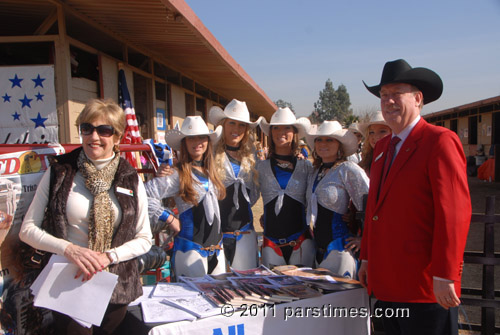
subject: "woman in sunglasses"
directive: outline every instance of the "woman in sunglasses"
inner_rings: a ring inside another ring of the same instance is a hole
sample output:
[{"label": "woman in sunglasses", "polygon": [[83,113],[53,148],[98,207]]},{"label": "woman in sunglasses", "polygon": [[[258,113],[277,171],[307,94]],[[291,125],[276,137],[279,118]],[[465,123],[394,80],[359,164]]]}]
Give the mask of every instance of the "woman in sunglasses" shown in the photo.
[{"label": "woman in sunglasses", "polygon": [[[225,188],[216,172],[213,160],[213,146],[221,135],[222,127],[218,126],[215,132],[210,132],[206,124],[200,116],[188,116],[184,121],[180,130],[169,130],[166,135],[166,142],[175,150],[180,150],[177,166],[170,173],[153,179],[146,183],[146,190],[149,197],[149,204],[150,220],[165,220],[171,231],[175,234],[172,261],[175,276],[201,277],[207,274],[215,274],[224,273],[226,269],[225,260],[222,244],[221,219],[218,202],[225,197]],[[176,205],[179,211],[179,221],[162,207],[162,198],[174,197]]]},{"label": "woman in sunglasses", "polygon": [[[91,100],[86,105],[76,121],[82,140],[82,147],[64,155],[53,157],[51,165],[41,180],[33,200],[27,212],[20,231],[20,239],[36,249],[64,256],[78,267],[75,280],[88,280],[99,271],[107,269],[119,276],[118,281],[100,327],[103,333],[112,333],[124,318],[127,308],[127,304],[141,295],[142,291],[136,258],[151,249],[151,233],[147,207],[147,198],[143,183],[134,168],[125,160],[120,157],[117,147],[125,128],[125,116],[123,110],[111,100]],[[54,312],[56,334],[93,333],[66,315]]]}]

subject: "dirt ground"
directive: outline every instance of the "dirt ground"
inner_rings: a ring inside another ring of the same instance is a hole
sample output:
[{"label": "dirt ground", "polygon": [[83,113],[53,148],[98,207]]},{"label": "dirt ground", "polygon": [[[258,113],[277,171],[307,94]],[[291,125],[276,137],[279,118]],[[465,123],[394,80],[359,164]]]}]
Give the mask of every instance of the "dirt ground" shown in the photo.
[{"label": "dirt ground", "polygon": [[[500,214],[500,182],[488,182],[482,181],[475,177],[469,177],[469,185],[471,197],[472,209],[472,213],[485,214],[486,198],[489,196],[496,196],[495,207],[495,214]],[[462,287],[473,288],[482,288],[482,266],[471,264],[465,264],[462,281]],[[484,223],[471,223],[466,248],[467,251],[482,251],[484,242]],[[462,306],[459,311],[461,321],[479,324],[481,323],[481,310],[479,307],[467,306]],[[262,233],[262,228],[258,222],[263,212],[262,198],[252,207],[255,221],[255,228],[257,232]],[[500,290],[500,267],[495,267],[495,290]],[[495,252],[500,252],[500,232],[498,232],[499,227],[497,227],[497,232],[495,235]],[[500,326],[500,311],[496,311],[496,326]],[[478,334],[480,333],[469,331],[461,331],[460,334]]]}]

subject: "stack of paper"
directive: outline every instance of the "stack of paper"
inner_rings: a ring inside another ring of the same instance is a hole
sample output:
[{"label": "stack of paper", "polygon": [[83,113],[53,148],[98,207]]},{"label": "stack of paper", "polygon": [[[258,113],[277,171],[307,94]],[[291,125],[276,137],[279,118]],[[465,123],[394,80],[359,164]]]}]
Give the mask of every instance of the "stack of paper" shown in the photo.
[{"label": "stack of paper", "polygon": [[148,285],[146,286],[142,286],[143,294],[135,300],[130,303],[129,306],[134,306],[139,305],[142,301],[146,301],[152,298],[152,294],[154,289],[155,289],[155,285]]},{"label": "stack of paper", "polygon": [[220,307],[214,307],[214,305],[202,295],[197,295],[195,296],[175,297],[165,298],[162,302],[175,307],[186,311],[194,315],[199,318],[202,318],[210,316],[218,315],[222,312]]},{"label": "stack of paper", "polygon": [[175,322],[185,320],[195,320],[196,316],[183,310],[177,308],[157,300],[152,300],[148,301],[142,301],[141,305],[143,317],[143,321],[146,323],[158,323]]},{"label": "stack of paper", "polygon": [[196,296],[200,294],[200,293],[189,285],[185,283],[170,283],[158,282],[152,294],[152,298],[162,298],[175,297]]},{"label": "stack of paper", "polygon": [[77,266],[69,262],[64,256],[53,255],[48,263],[34,282],[31,287],[32,292],[34,296],[34,306],[47,308],[68,315],[84,326],[91,328],[92,325],[100,326],[105,312],[109,303],[110,298],[118,280],[118,276],[108,272],[99,272],[90,280],[82,282],[82,277],[74,278],[78,270]]}]

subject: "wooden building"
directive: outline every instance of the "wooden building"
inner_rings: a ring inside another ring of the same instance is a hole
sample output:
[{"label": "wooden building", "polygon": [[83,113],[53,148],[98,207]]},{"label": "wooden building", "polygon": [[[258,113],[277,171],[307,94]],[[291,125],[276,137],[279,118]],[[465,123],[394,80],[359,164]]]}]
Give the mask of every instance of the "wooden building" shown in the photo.
[{"label": "wooden building", "polygon": [[50,64],[54,66],[55,88],[60,143],[78,143],[79,139],[74,123],[84,104],[89,98],[109,98],[118,99],[118,70],[124,68],[133,104],[142,124],[142,137],[159,139],[162,135],[159,126],[162,122],[156,118],[163,110],[167,130],[190,114],[205,116],[212,105],[224,106],[233,98],[246,101],[254,120],[261,115],[269,119],[277,107],[207,29],[187,4],[182,0],[1,0],[0,5],[0,66],[10,66]]},{"label": "wooden building", "polygon": [[500,96],[486,99],[455,107],[434,113],[423,115],[423,118],[430,123],[442,126],[452,130],[457,133],[463,145],[466,156],[482,156],[481,152],[486,156],[490,156],[491,148],[494,144],[496,148],[500,147]]}]

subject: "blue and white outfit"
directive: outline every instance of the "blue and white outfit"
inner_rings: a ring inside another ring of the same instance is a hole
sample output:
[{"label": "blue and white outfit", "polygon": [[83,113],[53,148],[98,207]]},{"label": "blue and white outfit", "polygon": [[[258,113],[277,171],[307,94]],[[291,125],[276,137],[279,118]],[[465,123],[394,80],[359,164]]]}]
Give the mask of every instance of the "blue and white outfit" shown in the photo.
[{"label": "blue and white outfit", "polygon": [[259,174],[259,183],[264,205],[264,244],[262,250],[262,264],[266,266],[291,264],[295,265],[314,266],[314,243],[310,236],[310,231],[305,219],[307,177],[312,171],[312,164],[307,160],[295,160],[293,170],[281,168],[274,163],[274,158],[263,161],[259,161],[256,166]]},{"label": "blue and white outfit", "polygon": [[258,249],[257,236],[253,224],[253,216],[251,208],[259,198],[259,192],[253,180],[253,173],[241,169],[241,163],[224,152],[224,159],[223,163],[225,174],[223,178],[223,182],[226,189],[226,198],[219,201],[222,228],[226,258],[231,267],[237,270],[247,270],[258,266]]},{"label": "blue and white outfit", "polygon": [[168,216],[161,203],[162,198],[174,197],[179,213],[179,218],[181,225],[181,230],[174,240],[174,244],[172,261],[175,275],[180,276],[200,277],[206,274],[215,274],[224,273],[226,269],[225,259],[222,244],[222,236],[220,214],[216,188],[209,179],[197,170],[192,169],[193,186],[197,194],[198,205],[194,206],[182,200],[179,193],[180,184],[178,171],[174,170],[173,175],[155,178],[146,183],[145,187],[149,198],[150,220],[167,220]]},{"label": "blue and white outfit", "polygon": [[317,249],[317,255],[316,260],[319,267],[325,268],[340,276],[352,278],[356,278],[357,267],[356,260],[352,252],[345,250],[346,238],[353,236],[349,231],[346,223],[342,220],[342,216],[348,212],[349,203],[350,199],[358,210],[363,210],[363,196],[368,193],[369,180],[364,171],[356,164],[350,161],[345,161],[329,169],[322,179],[319,174],[320,170],[316,169],[310,174],[308,182],[307,195],[308,208],[307,212],[308,218],[307,222],[312,223]]}]

